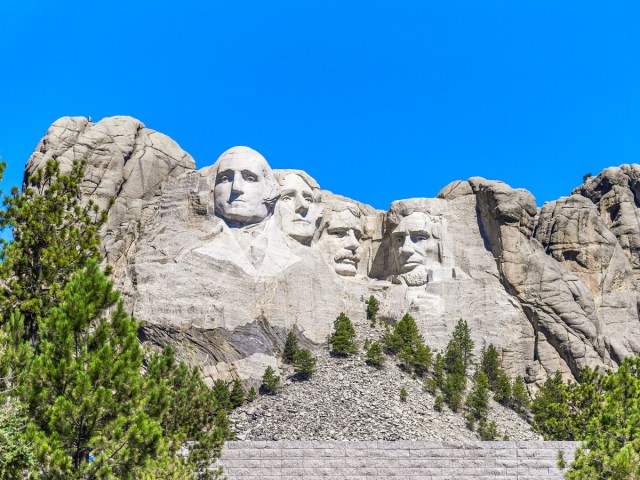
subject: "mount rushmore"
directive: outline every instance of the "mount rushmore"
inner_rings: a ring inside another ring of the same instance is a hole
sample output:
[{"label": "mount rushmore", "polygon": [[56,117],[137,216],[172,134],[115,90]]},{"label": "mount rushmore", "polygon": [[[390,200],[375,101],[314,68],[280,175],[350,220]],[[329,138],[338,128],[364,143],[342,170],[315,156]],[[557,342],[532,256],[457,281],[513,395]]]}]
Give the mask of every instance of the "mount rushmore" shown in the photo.
[{"label": "mount rushmore", "polygon": [[372,294],[380,303],[379,318],[392,323],[409,311],[432,348],[443,349],[458,318],[464,318],[472,328],[476,349],[493,342],[510,376],[522,375],[533,389],[558,369],[569,379],[583,366],[615,367],[625,356],[640,353],[638,282],[640,275],[640,165],[614,166],[587,180],[569,195],[539,207],[530,192],[479,177],[450,183],[434,198],[418,198],[394,201],[386,212],[322,189],[308,173],[297,170],[273,170],[261,153],[241,145],[223,152],[213,164],[196,171],[195,161],[172,140],[129,117],[110,117],[94,123],[83,117],[63,117],[51,126],[25,166],[25,180],[49,159],[56,158],[67,170],[77,158],[88,161],[82,193],[104,207],[115,197],[102,233],[104,253],[130,312],[141,322],[141,341],[153,346],[173,343],[182,358],[200,366],[208,379],[239,378],[249,383],[257,381],[268,364],[276,369],[286,334],[293,329],[307,346],[324,344],[340,311],[357,318],[366,316],[364,302]]}]

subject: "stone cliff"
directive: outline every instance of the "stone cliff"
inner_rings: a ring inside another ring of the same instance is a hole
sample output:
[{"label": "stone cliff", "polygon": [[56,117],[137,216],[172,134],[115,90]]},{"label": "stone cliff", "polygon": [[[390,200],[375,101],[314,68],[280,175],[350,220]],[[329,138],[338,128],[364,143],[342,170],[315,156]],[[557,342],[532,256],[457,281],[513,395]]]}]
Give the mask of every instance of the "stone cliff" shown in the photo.
[{"label": "stone cliff", "polygon": [[487,343],[496,345],[511,376],[522,375],[533,389],[558,369],[570,378],[583,366],[614,367],[625,356],[640,352],[640,327],[638,309],[638,280],[640,276],[640,165],[625,165],[606,169],[566,196],[538,208],[531,193],[479,177],[447,185],[435,199],[419,198],[394,202],[387,213],[324,190],[306,173],[298,170],[272,170],[260,153],[243,146],[225,151],[214,164],[196,171],[194,159],[169,138],[128,117],[112,117],[93,123],[82,117],[65,117],[52,124],[26,165],[24,180],[48,159],[55,158],[67,169],[76,158],[89,161],[82,194],[104,206],[115,196],[103,234],[104,251],[132,314],[143,323],[142,339],[152,345],[175,344],[183,358],[200,365],[209,379],[238,377],[251,384],[260,377],[266,365],[277,366],[285,335],[293,328],[309,346],[324,343],[339,312],[361,319],[365,316],[364,300],[373,294],[381,303],[380,317],[392,323],[410,311],[431,348],[443,348],[458,318],[465,318],[473,330],[477,350]]}]

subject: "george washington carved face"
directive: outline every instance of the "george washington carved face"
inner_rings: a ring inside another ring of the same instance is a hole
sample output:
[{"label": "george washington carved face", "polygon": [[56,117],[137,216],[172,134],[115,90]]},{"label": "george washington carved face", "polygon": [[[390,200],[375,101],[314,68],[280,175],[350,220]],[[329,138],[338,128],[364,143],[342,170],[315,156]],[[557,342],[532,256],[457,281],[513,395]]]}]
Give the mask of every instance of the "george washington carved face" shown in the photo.
[{"label": "george washington carved face", "polygon": [[224,219],[229,226],[237,227],[261,222],[271,214],[268,201],[273,192],[274,180],[271,169],[262,155],[247,147],[233,147],[222,154],[214,166],[214,210],[216,215]]}]

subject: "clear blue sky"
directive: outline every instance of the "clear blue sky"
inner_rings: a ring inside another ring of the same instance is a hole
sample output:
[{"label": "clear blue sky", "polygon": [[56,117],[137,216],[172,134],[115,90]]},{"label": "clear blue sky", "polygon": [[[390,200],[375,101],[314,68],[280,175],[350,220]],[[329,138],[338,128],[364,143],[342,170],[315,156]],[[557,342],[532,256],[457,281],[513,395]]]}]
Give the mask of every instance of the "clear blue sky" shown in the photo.
[{"label": "clear blue sky", "polygon": [[198,168],[212,163],[222,151],[234,145],[248,145],[260,151],[274,168],[304,168],[322,187],[386,210],[393,199],[434,195],[450,181],[479,175],[529,189],[540,203],[568,194],[586,172],[598,173],[603,167],[640,161],[640,2],[634,1],[401,1],[170,1],[50,1],[0,0],[0,153],[9,166],[2,190],[20,182],[24,163],[50,124],[63,115],[93,116],[94,121],[113,115],[130,115],[173,138],[196,159]]}]

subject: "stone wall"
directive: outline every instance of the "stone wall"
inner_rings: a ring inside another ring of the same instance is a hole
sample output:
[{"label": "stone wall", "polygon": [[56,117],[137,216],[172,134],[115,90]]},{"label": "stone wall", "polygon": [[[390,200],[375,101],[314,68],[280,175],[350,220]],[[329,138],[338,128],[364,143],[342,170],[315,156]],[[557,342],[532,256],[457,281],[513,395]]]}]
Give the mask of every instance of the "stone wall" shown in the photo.
[{"label": "stone wall", "polygon": [[384,442],[380,441],[358,442],[284,441],[279,442],[248,441],[244,442],[229,442],[225,445],[220,463],[228,480],[308,480],[325,479],[339,480],[382,479],[393,478],[419,480],[451,480],[455,479],[494,480],[561,480],[564,472],[557,467],[558,451],[562,449],[567,465],[571,463],[577,442],[528,442],[524,441],[472,442],[410,441]]}]

